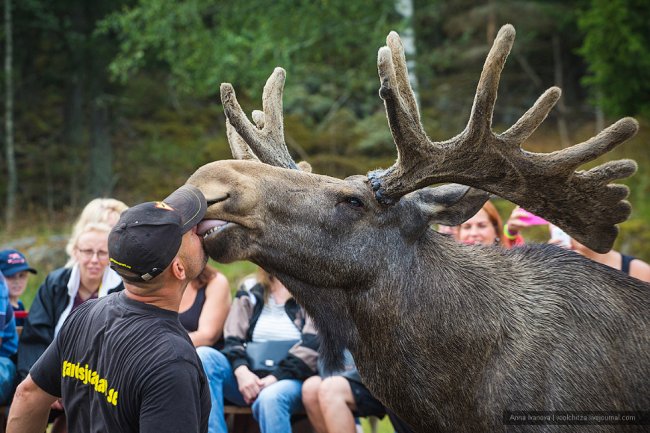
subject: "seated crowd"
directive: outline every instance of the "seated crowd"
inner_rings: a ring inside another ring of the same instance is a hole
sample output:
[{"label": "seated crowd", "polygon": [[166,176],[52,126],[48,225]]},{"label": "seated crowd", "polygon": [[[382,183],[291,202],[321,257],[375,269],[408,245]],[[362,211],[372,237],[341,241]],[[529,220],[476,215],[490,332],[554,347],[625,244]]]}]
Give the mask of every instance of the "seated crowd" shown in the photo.
[{"label": "seated crowd", "polygon": [[[180,303],[178,318],[196,349],[208,381],[212,406],[208,426],[208,432],[227,433],[224,405],[248,406],[262,433],[291,431],[292,416],[305,413],[316,433],[359,431],[359,417],[374,416],[383,418],[387,411],[364,385],[356,369],[351,353],[347,350],[345,368],[340,371],[326,371],[318,361],[318,335],[310,317],[278,279],[261,269],[242,283],[231,302],[230,286],[227,277],[209,265],[187,286]],[[23,253],[14,249],[0,251],[0,404],[9,404],[16,384],[27,376],[32,366],[48,347],[71,312],[86,300],[104,296],[124,289],[120,276],[110,268],[108,257],[108,234],[127,205],[115,199],[96,199],[89,203],[74,226],[67,248],[69,259],[67,265],[50,273],[38,290],[26,319],[21,314],[25,309],[20,297],[25,290],[30,273],[36,274]],[[488,201],[476,215],[457,227],[439,227],[439,231],[453,237],[459,242],[472,245],[497,245],[508,249],[525,243],[521,233],[531,225],[545,222],[516,207],[504,225],[493,203]],[[571,239],[564,246],[597,262],[613,267],[641,280],[650,281],[650,264],[613,250],[601,255]],[[49,421],[53,423],[52,432],[66,432],[65,409],[59,400],[51,406]],[[388,411],[397,432],[410,430]],[[23,330],[19,339],[16,326]],[[560,243],[552,237],[550,243]]]}]

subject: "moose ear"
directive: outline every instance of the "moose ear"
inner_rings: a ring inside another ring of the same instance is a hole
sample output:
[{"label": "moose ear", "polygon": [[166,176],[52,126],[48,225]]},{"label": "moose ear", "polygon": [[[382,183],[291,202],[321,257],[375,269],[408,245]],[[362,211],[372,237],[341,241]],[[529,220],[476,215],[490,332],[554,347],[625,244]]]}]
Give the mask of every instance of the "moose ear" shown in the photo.
[{"label": "moose ear", "polygon": [[478,212],[489,198],[490,194],[484,191],[463,185],[455,184],[447,184],[440,186],[421,190],[416,193],[419,206],[423,208],[422,210],[430,214],[429,223],[436,223],[451,226],[460,225]]},{"label": "moose ear", "polygon": [[459,184],[447,184],[441,186],[421,189],[406,196],[399,202],[408,209],[403,215],[401,222],[401,230],[408,238],[415,239],[420,237],[430,224],[435,223],[451,226],[459,225],[477,213],[490,196],[487,192]]}]

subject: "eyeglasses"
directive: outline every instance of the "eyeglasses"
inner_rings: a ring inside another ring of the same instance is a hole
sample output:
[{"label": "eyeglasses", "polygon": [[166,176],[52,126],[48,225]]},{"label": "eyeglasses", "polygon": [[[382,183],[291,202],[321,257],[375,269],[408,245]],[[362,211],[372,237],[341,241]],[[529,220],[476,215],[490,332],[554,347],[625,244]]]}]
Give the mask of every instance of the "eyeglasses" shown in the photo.
[{"label": "eyeglasses", "polygon": [[96,254],[99,261],[100,260],[104,260],[108,259],[109,254],[108,251],[102,250],[97,251],[90,249],[77,249],[77,250],[84,259],[92,259]]}]

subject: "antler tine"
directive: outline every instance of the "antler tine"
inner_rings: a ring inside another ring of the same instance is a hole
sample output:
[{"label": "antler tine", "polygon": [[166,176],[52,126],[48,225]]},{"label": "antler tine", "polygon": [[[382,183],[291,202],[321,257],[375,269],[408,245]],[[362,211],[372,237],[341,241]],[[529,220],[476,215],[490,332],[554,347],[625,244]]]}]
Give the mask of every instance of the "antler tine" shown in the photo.
[{"label": "antler tine", "polygon": [[[285,71],[281,68],[276,68],[267,81],[263,93],[263,112],[254,112],[253,115],[257,128],[248,120],[237,100],[233,87],[228,83],[222,83],[221,88],[221,97],[228,122],[234,130],[228,133],[231,149],[235,158],[240,156],[249,157],[252,152],[260,161],[268,164],[285,168],[299,169],[289,154],[284,140],[282,108],[282,95],[285,78]],[[247,149],[242,149],[242,144],[238,138],[230,139],[236,133],[246,145]]]},{"label": "antler tine", "polygon": [[629,217],[631,207],[625,199],[628,194],[627,187],[608,184],[612,181],[630,176],[637,169],[633,161],[625,160],[606,163],[585,172],[574,172],[579,166],[604,154],[633,136],[638,128],[638,123],[632,118],[622,119],[591,139],[563,150],[546,154],[528,152],[521,149],[521,143],[527,139],[544,120],[562,93],[555,87],[548,89],[522,117],[503,134],[492,133],[491,123],[500,75],[514,40],[515,30],[510,24],[500,30],[484,65],[467,127],[457,136],[444,142],[432,142],[427,136],[420,122],[417,107],[412,99],[405,61],[394,34],[389,35],[388,43],[392,48],[379,48],[378,67],[381,84],[380,95],[384,101],[388,120],[398,152],[398,157],[394,165],[386,170],[376,170],[367,175],[379,203],[392,204],[408,193],[435,183],[454,182],[484,190],[507,199],[563,228],[578,241],[598,252],[608,252],[619,230],[614,225]]},{"label": "antler tine", "polygon": [[250,160],[259,161],[259,159],[248,145],[236,131],[230,122],[228,118],[226,118],[226,132],[230,148],[232,154],[235,159],[244,160]]},{"label": "antler tine", "polygon": [[563,166],[565,170],[571,172],[580,166],[601,156],[610,151],[636,134],[639,127],[638,122],[634,119],[629,117],[621,119],[614,124],[600,132],[598,135],[582,143],[574,145],[568,148],[552,153],[548,156],[551,162],[558,166]]},{"label": "antler tine", "polygon": [[503,140],[512,146],[520,146],[539,126],[546,118],[548,114],[558,101],[561,95],[561,90],[557,87],[551,87],[541,95],[532,107],[511,127],[506,131],[501,134]]},{"label": "antler tine", "polygon": [[[387,47],[380,48],[378,55],[378,71],[380,78],[380,96],[384,101],[389,124],[398,153],[396,163],[386,171],[373,171],[367,175],[380,203],[392,204],[405,194],[430,184],[423,174],[423,164],[427,173],[439,173],[447,169],[439,164],[446,162],[444,154],[456,151],[466,151],[468,147],[481,141],[483,136],[491,134],[490,126],[500,75],[514,41],[515,31],[511,25],[506,25],[501,28],[487,57],[478,85],[468,124],[464,131],[453,139],[443,143],[433,142],[428,138],[420,121],[419,111],[408,78],[408,71],[402,45],[396,32],[391,32],[387,38]],[[537,120],[538,115],[530,115],[531,121]],[[442,156],[439,160],[434,156],[438,153]],[[536,107],[544,104],[538,103]]]},{"label": "antler tine", "polygon": [[367,174],[379,201],[388,204],[395,202],[399,197],[424,185],[418,185],[410,191],[400,188],[400,192],[392,197],[388,194],[384,196],[378,179],[383,176],[389,176],[397,181],[406,178],[429,152],[431,143],[424,130],[420,121],[419,111],[408,78],[408,72],[402,45],[396,32],[391,32],[387,38],[387,47],[380,48],[378,54],[378,71],[381,85],[379,93],[384,102],[390,128],[398,152],[397,161],[388,171],[377,171]]},{"label": "antler tine", "polygon": [[512,25],[506,24],[499,31],[485,61],[478,85],[471,111],[470,118],[465,131],[470,135],[467,138],[473,141],[478,141],[482,138],[483,134],[490,132],[493,113],[501,73],[514,42],[516,32]]},{"label": "antler tine", "polygon": [[[230,123],[229,119],[226,117],[226,131],[233,158],[241,160],[250,160],[259,161],[259,159],[250,147],[236,131]],[[258,130],[263,129],[265,122],[265,117],[263,112],[255,109],[252,113],[253,122],[254,122]]]},{"label": "antler tine", "polygon": [[391,53],[391,58],[397,59],[397,62],[393,63],[394,76],[398,89],[400,97],[403,99],[409,113],[415,118],[412,119],[420,125],[420,118],[417,104],[414,93],[411,87],[406,64],[406,59],[404,49],[401,40],[396,32],[391,31],[387,38],[387,45]]},{"label": "antler tine", "polygon": [[627,178],[635,173],[637,169],[637,165],[634,160],[626,159],[609,161],[580,174],[580,176],[591,182],[598,183],[603,185],[610,181]]}]

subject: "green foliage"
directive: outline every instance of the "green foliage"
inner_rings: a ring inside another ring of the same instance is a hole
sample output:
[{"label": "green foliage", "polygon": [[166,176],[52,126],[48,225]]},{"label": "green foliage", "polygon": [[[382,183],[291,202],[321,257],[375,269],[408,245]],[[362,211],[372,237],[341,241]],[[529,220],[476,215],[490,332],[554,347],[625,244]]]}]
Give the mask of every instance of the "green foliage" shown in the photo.
[{"label": "green foliage", "polygon": [[[530,107],[540,94],[552,85],[557,85],[556,67],[563,71],[563,100],[568,104],[580,98],[579,72],[583,67],[581,59],[571,53],[579,42],[575,25],[575,17],[572,11],[576,2],[562,2],[558,0],[527,1],[507,0],[480,2],[469,0],[457,0],[444,2],[422,1],[418,11],[418,78],[421,84],[421,99],[423,108],[437,112],[435,117],[442,120],[440,130],[446,137],[457,132],[465,126],[482,66],[491,44],[500,26],[511,22],[517,30],[516,40],[500,79],[499,98],[495,107],[495,122],[513,122]],[[555,36],[558,40],[562,54],[560,59],[554,59],[552,40]]]},{"label": "green foliage", "polygon": [[[186,179],[200,165],[230,156],[218,94],[220,82],[232,82],[245,112],[261,108],[261,92],[266,79],[276,65],[288,69],[284,100],[286,141],[294,158],[311,161],[315,172],[341,177],[391,165],[397,155],[377,91],[376,54],[389,30],[403,28],[393,0],[354,2],[343,0],[216,1],[210,0],[107,0],[91,9],[87,0],[26,0],[15,3],[15,121],[21,219],[14,233],[0,232],[3,242],[42,230],[63,234],[87,200],[94,171],[90,163],[95,132],[91,122],[97,101],[109,110],[107,132],[112,145],[113,167],[112,190],[105,192],[130,204],[163,197]],[[586,90],[581,84],[586,65],[575,53],[583,43],[577,20],[579,14],[584,33],[585,59],[594,72],[591,79],[603,98],[615,98],[624,112],[641,112],[642,128],[639,137],[601,160],[630,156],[639,162],[640,172],[629,181],[634,220],[650,221],[650,192],[647,125],[648,77],[647,57],[649,6],[639,0],[511,1],[415,0],[413,20],[417,51],[416,64],[423,123],[431,139],[447,140],[465,127],[481,67],[490,44],[489,35],[507,21],[517,27],[517,39],[502,76],[493,124],[498,131],[509,127],[546,88],[556,83],[557,69],[563,77],[563,102],[573,144],[593,136],[593,108],[586,103]],[[554,109],[540,131],[524,146],[530,150],[553,151],[559,148]],[[553,41],[559,41],[560,58],[554,58]],[[5,183],[0,182],[0,199],[4,198]],[[649,250],[648,243],[633,246]]]},{"label": "green foliage", "polygon": [[[378,433],[392,433],[395,431],[392,426],[388,417],[384,417],[383,419],[378,422],[378,427],[377,429]],[[361,422],[364,433],[370,433],[372,430],[368,418],[361,418]]]},{"label": "green foliage", "polygon": [[20,298],[28,311],[36,295],[38,289],[44,280],[44,278],[40,278],[36,276],[29,276],[27,287],[21,298]]},{"label": "green foliage", "polygon": [[639,114],[650,115],[650,28],[648,21],[650,14],[650,3],[644,0],[592,0],[589,8],[581,14],[578,23],[585,36],[580,52],[588,62],[590,75],[584,78],[584,82],[591,87],[593,96],[597,103],[610,115],[632,115]]},{"label": "green foliage", "polygon": [[[287,69],[292,80],[300,80],[312,76],[321,78],[312,81],[337,85],[351,81],[361,84],[368,81],[343,72],[359,60],[373,62],[375,55],[375,47],[367,44],[367,40],[380,40],[387,32],[387,22],[392,13],[393,1],[376,1],[370,8],[368,4],[341,0],[300,1],[283,0],[272,2],[257,0],[238,2],[215,2],[211,0],[186,0],[175,2],[160,0],[140,0],[137,4],[107,17],[98,28],[103,33],[114,31],[120,37],[119,53],[110,66],[111,72],[123,81],[148,65],[163,65],[169,69],[174,86],[182,92],[196,96],[213,95],[221,82],[233,82],[257,96],[261,94],[261,86],[276,65],[281,65]],[[332,72],[330,66],[336,66],[338,71]]]},{"label": "green foliage", "polygon": [[218,269],[222,273],[225,275],[228,280],[231,289],[231,293],[234,295],[244,278],[256,272],[257,266],[251,262],[241,261],[225,264],[218,263],[211,261],[210,264]]}]

